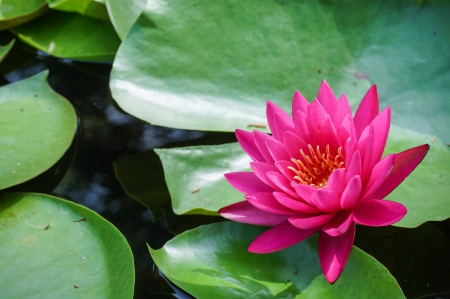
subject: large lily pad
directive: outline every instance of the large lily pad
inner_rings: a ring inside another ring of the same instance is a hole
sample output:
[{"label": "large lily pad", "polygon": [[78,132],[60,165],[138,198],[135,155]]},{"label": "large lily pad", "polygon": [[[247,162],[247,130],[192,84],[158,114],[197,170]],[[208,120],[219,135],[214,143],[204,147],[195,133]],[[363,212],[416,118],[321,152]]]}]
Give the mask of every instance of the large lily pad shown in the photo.
[{"label": "large lily pad", "polygon": [[207,225],[184,233],[176,237],[159,250],[150,249],[151,256],[159,268],[170,280],[189,293],[199,299],[208,298],[226,299],[231,298],[325,298],[373,298],[374,294],[379,298],[404,298],[401,290],[395,280],[384,267],[373,258],[360,250],[354,247],[342,275],[334,285],[330,285],[323,276],[318,259],[316,235],[294,246],[279,252],[263,255],[248,253],[247,248],[251,241],[266,228],[228,222],[222,222],[215,224]]},{"label": "large lily pad", "polygon": [[354,106],[362,97],[370,84],[378,83],[382,106],[393,104],[395,124],[429,134],[437,135],[449,142],[446,132],[446,124],[450,123],[450,92],[446,83],[450,80],[449,42],[450,24],[447,17],[450,12],[450,3],[443,1],[426,1],[422,7],[410,0],[365,2],[350,0],[342,2],[318,1],[241,1],[231,0],[215,2],[205,1],[162,1],[150,1],[122,44],[114,63],[110,85],[114,98],[124,110],[153,124],[190,129],[232,131],[236,128],[245,128],[250,124],[265,124],[264,101],[270,98],[288,111],[293,92],[298,89],[309,99],[314,99],[321,79],[325,78],[337,94],[346,93]]},{"label": "large lily pad", "polygon": [[134,284],[134,265],[131,250],[125,239],[113,225],[94,212],[84,207],[62,199],[42,194],[7,193],[0,196],[0,237],[2,258],[0,262],[0,286],[3,298],[129,298],[133,298]]},{"label": "large lily pad", "polygon": [[[204,146],[155,150],[160,157],[164,168],[166,181],[172,200],[172,204],[176,214],[191,214],[195,213],[217,215],[217,210],[226,205],[243,200],[243,195],[235,190],[225,179],[223,175],[228,172],[245,171],[251,171],[249,165],[250,160],[237,143],[214,146]],[[429,153],[419,166],[414,171],[392,194],[388,195],[388,199],[400,202],[408,208],[408,214],[395,226],[410,227],[415,227],[429,220],[443,220],[450,217],[450,208],[448,196],[450,192],[450,186],[444,182],[450,178],[450,150],[439,138],[392,126],[385,153],[397,153],[412,147],[425,143],[433,139]]]},{"label": "large lily pad", "polygon": [[32,77],[0,88],[0,189],[21,183],[34,177],[48,169],[61,158],[71,144],[77,125],[77,118],[74,108],[68,101],[57,94],[48,86],[46,81],[47,71]]},{"label": "large lily pad", "polygon": [[147,1],[145,0],[105,0],[111,20],[117,33],[122,40],[124,39],[133,24],[137,19],[139,15],[144,9],[145,5]]},{"label": "large lily pad", "polygon": [[32,22],[22,25],[11,30],[22,41],[34,47],[51,55],[61,58],[71,58],[85,60],[112,61],[119,46],[120,41],[111,24],[80,15],[81,14],[59,11],[52,11],[42,18],[37,19]]}]

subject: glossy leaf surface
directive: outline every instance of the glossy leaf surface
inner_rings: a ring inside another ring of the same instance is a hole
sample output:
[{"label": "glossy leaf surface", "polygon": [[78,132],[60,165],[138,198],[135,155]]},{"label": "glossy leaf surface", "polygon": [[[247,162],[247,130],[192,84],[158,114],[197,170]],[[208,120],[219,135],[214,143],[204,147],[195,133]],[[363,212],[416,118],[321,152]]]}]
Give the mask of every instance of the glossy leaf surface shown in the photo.
[{"label": "glossy leaf surface", "polygon": [[120,41],[111,24],[110,24],[74,13],[58,11],[52,11],[43,17],[31,22],[15,28],[11,30],[22,41],[34,47],[51,55],[61,58],[71,58],[83,60],[106,61],[112,61],[119,45]]},{"label": "glossy leaf surface", "polygon": [[74,108],[68,101],[57,94],[47,85],[46,78],[47,73],[43,72],[27,79],[1,87],[0,92],[0,129],[1,133],[0,142],[0,189],[15,185],[26,181],[45,171],[58,161],[71,144],[77,125],[77,118]]},{"label": "glossy leaf surface", "polygon": [[137,19],[139,15],[144,9],[145,5],[147,1],[145,0],[105,0],[108,10],[110,18],[119,37],[123,40],[126,36],[131,27]]},{"label": "glossy leaf surface", "polygon": [[0,237],[2,258],[0,262],[0,287],[4,298],[97,298],[133,298],[134,284],[134,269],[133,258],[130,248],[125,239],[113,225],[89,209],[65,200],[48,195],[25,193],[5,193],[0,198]]},{"label": "glossy leaf surface", "polygon": [[47,0],[48,4],[51,9],[60,10],[70,12],[74,12],[90,17],[106,21],[109,20],[108,13],[105,5],[94,0]]},{"label": "glossy leaf surface", "polygon": [[188,129],[231,131],[237,128],[246,128],[250,124],[266,124],[264,113],[266,99],[272,100],[288,111],[294,91],[298,88],[310,101],[315,97],[321,80],[325,78],[338,96],[345,92],[355,108],[371,84],[376,83],[379,87],[381,106],[392,105],[394,124],[443,138],[444,142],[450,142],[445,127],[450,122],[448,85],[450,61],[446,53],[450,52],[450,25],[447,16],[450,12],[450,3],[443,1],[428,1],[420,7],[413,1],[384,1],[365,3],[351,0],[337,3],[326,1],[263,1],[257,2],[228,0],[213,3],[206,1],[150,1],[121,46],[114,64],[110,86],[114,98],[124,110],[153,124]]},{"label": "glossy leaf surface", "polygon": [[323,276],[319,263],[317,251],[317,238],[314,236],[294,246],[282,251],[270,254],[255,254],[247,252],[247,247],[254,238],[266,228],[228,222],[222,222],[215,224],[207,225],[184,233],[176,237],[159,250],[150,250],[153,259],[161,271],[173,282],[196,298],[261,298],[373,298],[374,293],[380,298],[404,298],[403,294],[395,280],[384,267],[373,258],[354,246],[343,274],[334,285],[330,285]]}]

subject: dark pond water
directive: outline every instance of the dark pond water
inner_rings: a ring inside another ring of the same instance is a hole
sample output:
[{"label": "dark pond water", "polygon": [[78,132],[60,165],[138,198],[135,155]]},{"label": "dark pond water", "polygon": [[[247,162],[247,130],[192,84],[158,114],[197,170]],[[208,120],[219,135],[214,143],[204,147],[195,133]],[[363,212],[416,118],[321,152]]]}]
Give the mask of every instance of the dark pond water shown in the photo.
[{"label": "dark pond water", "polygon": [[[151,215],[146,208],[126,194],[114,174],[113,162],[125,155],[129,155],[159,147],[222,143],[235,141],[234,134],[228,133],[210,133],[178,130],[153,126],[129,115],[120,110],[112,99],[109,90],[109,80],[110,64],[98,64],[77,62],[58,59],[36,51],[16,41],[12,54],[0,65],[0,85],[21,80],[47,69],[51,71],[48,80],[54,90],[68,99],[75,107],[79,116],[79,128],[73,144],[64,157],[51,169],[37,178],[16,188],[20,190],[50,193],[79,203],[95,211],[114,224],[124,235],[131,247],[135,259],[136,276],[135,299],[148,298],[192,298],[170,284],[155,267],[151,260],[146,244],[158,249],[173,236],[168,230],[164,219],[154,223]],[[435,296],[427,297],[429,299],[450,298],[449,292]],[[12,38],[6,33],[0,36],[0,42]]]}]

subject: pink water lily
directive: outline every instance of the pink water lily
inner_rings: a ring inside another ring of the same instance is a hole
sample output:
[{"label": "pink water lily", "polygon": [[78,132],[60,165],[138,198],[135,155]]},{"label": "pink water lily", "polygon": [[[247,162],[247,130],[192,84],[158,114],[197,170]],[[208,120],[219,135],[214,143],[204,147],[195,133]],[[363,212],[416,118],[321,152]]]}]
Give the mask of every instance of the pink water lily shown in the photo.
[{"label": "pink water lily", "polygon": [[356,223],[375,227],[391,225],[404,217],[408,210],[402,204],[384,199],[406,178],[423,159],[430,147],[426,144],[396,154],[392,153],[382,157],[390,126],[390,106],[380,112],[376,85],[372,86],[364,97],[354,116],[345,94],[337,100],[327,83],[323,80],[316,98],[311,104],[297,91],[294,96],[292,106],[292,117],[268,100],[266,114],[272,136],[259,131],[248,132],[237,129],[236,136],[243,149],[253,160],[250,164],[253,171],[229,173],[225,175],[230,184],[245,195],[245,200],[222,208],[219,212],[223,217],[239,222],[273,227],[260,235],[250,244],[248,251],[256,253],[270,253],[287,248],[319,232],[318,250],[320,262],[325,278],[331,283],[335,282],[343,271],[354,242]]}]

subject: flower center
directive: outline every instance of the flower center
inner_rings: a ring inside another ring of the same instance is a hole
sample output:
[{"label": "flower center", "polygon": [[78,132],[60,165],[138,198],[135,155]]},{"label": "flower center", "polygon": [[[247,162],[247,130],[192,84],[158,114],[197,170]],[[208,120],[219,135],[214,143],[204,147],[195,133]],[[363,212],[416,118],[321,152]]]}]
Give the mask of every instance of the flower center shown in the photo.
[{"label": "flower center", "polygon": [[329,145],[326,146],[326,153],[321,153],[318,144],[315,151],[312,145],[308,144],[310,154],[308,155],[301,149],[299,150],[304,160],[299,160],[292,158],[291,160],[296,166],[296,168],[289,166],[288,169],[292,170],[297,175],[293,177],[302,184],[310,185],[317,188],[325,187],[332,172],[336,169],[341,168],[345,168],[344,162],[344,158],[342,154],[342,147],[338,147],[336,155],[331,154]]}]

